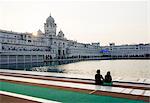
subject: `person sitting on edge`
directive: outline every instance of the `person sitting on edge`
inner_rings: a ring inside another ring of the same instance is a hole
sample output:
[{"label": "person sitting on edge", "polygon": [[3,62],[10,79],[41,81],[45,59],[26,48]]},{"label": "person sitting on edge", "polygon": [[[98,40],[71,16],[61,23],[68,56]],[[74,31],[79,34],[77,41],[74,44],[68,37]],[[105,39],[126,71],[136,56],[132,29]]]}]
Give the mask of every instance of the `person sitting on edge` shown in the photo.
[{"label": "person sitting on edge", "polygon": [[112,78],[110,74],[110,72],[109,70],[105,76],[104,85],[112,85]]},{"label": "person sitting on edge", "polygon": [[97,70],[97,74],[95,76],[95,84],[98,85],[102,85],[103,83],[104,78],[103,77],[100,73],[100,70]]}]

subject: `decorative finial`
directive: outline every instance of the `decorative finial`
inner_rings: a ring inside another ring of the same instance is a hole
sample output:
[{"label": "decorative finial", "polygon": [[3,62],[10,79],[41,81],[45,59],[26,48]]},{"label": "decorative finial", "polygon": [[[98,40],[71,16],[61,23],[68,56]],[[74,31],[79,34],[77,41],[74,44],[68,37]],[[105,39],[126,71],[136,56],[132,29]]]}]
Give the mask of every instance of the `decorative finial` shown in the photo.
[{"label": "decorative finial", "polygon": [[50,18],[51,16],[51,11],[50,13]]}]

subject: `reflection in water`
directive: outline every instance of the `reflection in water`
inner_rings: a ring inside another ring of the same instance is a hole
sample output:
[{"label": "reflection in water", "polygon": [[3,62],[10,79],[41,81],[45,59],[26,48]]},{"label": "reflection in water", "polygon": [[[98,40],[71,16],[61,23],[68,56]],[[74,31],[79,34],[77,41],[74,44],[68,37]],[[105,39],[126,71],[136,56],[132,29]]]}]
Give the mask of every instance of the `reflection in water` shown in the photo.
[{"label": "reflection in water", "polygon": [[0,69],[4,69],[17,70],[31,71],[44,72],[49,72],[64,73],[65,71],[65,69],[57,68],[57,65],[71,63],[71,61],[67,62],[61,62],[63,61],[59,62],[49,62],[35,63],[27,63],[13,64],[5,64],[1,65],[3,64],[0,65]]},{"label": "reflection in water", "polygon": [[95,61],[85,61],[73,63],[62,65],[58,65],[58,69],[59,68],[65,69],[65,72],[69,74],[74,74],[85,75],[89,77],[93,78],[95,74],[97,69],[100,69],[103,76],[108,72],[106,71],[111,71],[111,74],[113,78],[117,78],[120,77],[128,79],[129,78],[149,78],[150,80],[150,60],[99,60]]},{"label": "reflection in water", "polygon": [[32,71],[43,72],[51,72],[60,73],[64,73],[65,71],[65,69],[61,69],[56,67],[57,66],[44,66],[42,67],[32,67],[31,69]]},{"label": "reflection in water", "polygon": [[[0,69],[7,69],[24,70],[31,71],[46,72],[50,72],[65,73],[70,75],[75,74],[81,75],[83,76],[87,76],[93,78],[95,74],[97,69],[100,69],[103,76],[105,75],[107,71],[111,71],[111,73],[113,77],[132,78],[150,78],[150,60],[99,60],[95,61],[84,61],[71,63],[69,62],[55,62],[41,63],[17,64],[5,65],[1,65]],[[58,65],[61,64],[63,65]]]}]

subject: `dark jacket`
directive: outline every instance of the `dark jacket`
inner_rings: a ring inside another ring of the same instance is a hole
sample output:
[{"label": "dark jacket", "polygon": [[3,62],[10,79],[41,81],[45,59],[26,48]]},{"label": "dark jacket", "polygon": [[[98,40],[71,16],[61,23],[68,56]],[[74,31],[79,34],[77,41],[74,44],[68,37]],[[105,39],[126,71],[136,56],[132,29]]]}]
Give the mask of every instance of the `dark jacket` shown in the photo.
[{"label": "dark jacket", "polygon": [[96,74],[95,77],[95,83],[96,85],[100,85],[103,84],[103,80],[104,80],[102,75],[98,74]]}]

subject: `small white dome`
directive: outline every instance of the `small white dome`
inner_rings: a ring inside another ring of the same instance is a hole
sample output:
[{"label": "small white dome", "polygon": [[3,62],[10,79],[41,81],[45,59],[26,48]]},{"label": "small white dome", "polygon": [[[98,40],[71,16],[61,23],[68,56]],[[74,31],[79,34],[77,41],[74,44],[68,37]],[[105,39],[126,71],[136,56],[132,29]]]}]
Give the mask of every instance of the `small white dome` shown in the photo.
[{"label": "small white dome", "polygon": [[42,34],[43,34],[41,30],[40,29],[36,32],[41,35]]},{"label": "small white dome", "polygon": [[51,23],[55,22],[53,17],[50,15],[46,20],[46,22],[51,22]]},{"label": "small white dome", "polygon": [[64,37],[64,34],[61,29],[58,33],[59,38],[60,37]]}]

